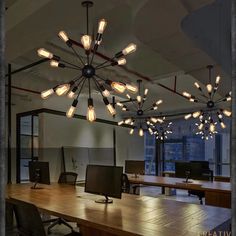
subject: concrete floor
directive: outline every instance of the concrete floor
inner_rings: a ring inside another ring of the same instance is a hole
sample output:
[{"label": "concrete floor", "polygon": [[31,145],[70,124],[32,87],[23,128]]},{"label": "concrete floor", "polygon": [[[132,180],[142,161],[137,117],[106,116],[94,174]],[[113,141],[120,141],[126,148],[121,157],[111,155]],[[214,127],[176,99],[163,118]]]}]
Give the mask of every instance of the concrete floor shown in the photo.
[{"label": "concrete floor", "polygon": [[[199,201],[198,197],[194,196],[188,196],[188,192],[184,190],[177,190],[175,195],[168,196],[164,194],[163,196],[162,191],[162,189],[158,187],[153,187],[145,186],[140,188],[140,195],[147,196],[155,197],[172,200],[176,201],[187,202],[191,203],[200,204]],[[58,225],[52,230],[52,234],[49,235],[54,236],[60,236],[65,235],[70,233],[70,229],[62,225]],[[13,229],[7,231],[7,236],[15,236],[17,235],[15,229],[11,230]],[[80,229],[76,228],[76,224],[72,223],[71,225],[76,229],[74,230],[78,230]]]}]

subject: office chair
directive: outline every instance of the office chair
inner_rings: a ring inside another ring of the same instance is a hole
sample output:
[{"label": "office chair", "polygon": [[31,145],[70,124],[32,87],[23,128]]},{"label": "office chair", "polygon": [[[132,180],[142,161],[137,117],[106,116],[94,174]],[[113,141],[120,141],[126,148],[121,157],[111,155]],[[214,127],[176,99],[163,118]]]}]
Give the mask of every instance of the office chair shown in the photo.
[{"label": "office chair", "polygon": [[[130,193],[131,185],[128,178],[127,174],[122,174],[122,192],[126,193]],[[133,189],[132,193],[135,194],[136,194],[136,189],[141,186],[137,185],[133,185],[132,188]]]},{"label": "office chair", "polygon": [[[77,178],[78,174],[73,172],[62,172],[60,175],[58,182],[58,183],[62,184],[66,184],[75,185],[76,183]],[[52,219],[44,221],[43,223],[52,223],[48,228],[48,234],[52,233],[51,232],[51,229],[58,224],[60,225],[62,224],[66,226],[71,229],[72,233],[73,231],[73,227],[63,219],[61,218],[55,218],[57,219]]]},{"label": "office chair", "polygon": [[[193,179],[200,180],[213,181],[213,170],[212,172],[209,168],[209,162],[203,161],[191,161],[191,178]],[[190,197],[190,195],[194,195],[198,196],[201,206],[203,203],[203,199],[205,196],[205,195],[204,191],[190,190],[188,192]]]},{"label": "office chair", "polygon": [[[12,204],[16,219],[18,234],[18,235],[23,236],[46,236],[46,233],[44,228],[43,223],[37,208],[35,205],[18,200],[14,200]],[[80,236],[81,234],[77,232],[72,232],[72,233],[65,235],[68,236]]]}]

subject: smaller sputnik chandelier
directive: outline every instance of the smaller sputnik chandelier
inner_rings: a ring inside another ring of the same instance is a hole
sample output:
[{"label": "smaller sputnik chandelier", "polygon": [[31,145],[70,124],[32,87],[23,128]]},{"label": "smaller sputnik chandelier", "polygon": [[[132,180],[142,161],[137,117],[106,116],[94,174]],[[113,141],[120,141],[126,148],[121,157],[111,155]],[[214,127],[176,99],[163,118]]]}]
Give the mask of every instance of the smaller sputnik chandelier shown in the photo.
[{"label": "smaller sputnik chandelier", "polygon": [[91,93],[91,89],[92,83],[100,93],[103,99],[103,101],[109,112],[113,116],[117,113],[108,100],[110,93],[105,87],[110,86],[115,91],[122,94],[126,89],[129,91],[135,91],[138,89],[130,84],[126,84],[122,82],[116,82],[103,78],[97,73],[100,69],[111,66],[120,66],[126,64],[125,56],[136,51],[136,45],[132,43],[130,44],[120,52],[116,53],[114,57],[103,62],[97,65],[93,61],[99,47],[102,41],[103,34],[107,24],[106,19],[101,19],[98,24],[98,30],[94,42],[89,34],[89,23],[88,8],[93,6],[93,2],[89,1],[82,2],[82,6],[86,8],[87,30],[86,34],[82,35],[81,40],[85,53],[84,57],[79,55],[74,46],[81,44],[69,38],[65,31],[60,31],[58,35],[62,41],[64,41],[78,59],[78,64],[63,60],[62,58],[50,52],[43,48],[38,49],[38,56],[50,59],[50,65],[53,67],[59,67],[78,71],[78,75],[67,83],[58,85],[42,92],[40,96],[44,99],[55,93],[59,96],[67,94],[68,97],[74,99],[72,104],[66,114],[68,118],[73,117],[77,106],[79,97],[86,82],[89,90],[88,100],[87,120],[91,122],[96,121],[96,116]]},{"label": "smaller sputnik chandelier", "polygon": [[219,122],[221,129],[227,128],[224,122],[224,117],[230,117],[232,112],[222,107],[225,102],[231,101],[231,92],[227,93],[224,97],[219,99],[215,99],[215,94],[218,89],[220,81],[220,76],[216,76],[214,85],[211,80],[211,71],[214,66],[210,65],[206,67],[209,71],[209,83],[206,85],[206,89],[201,88],[197,82],[193,83],[199,92],[199,96],[194,96],[187,92],[183,92],[183,96],[184,96],[191,102],[205,104],[207,109],[201,110],[196,110],[195,112],[185,115],[186,120],[192,117],[199,120],[198,125],[198,132],[196,133],[203,135],[203,137],[210,137],[216,133],[216,128]]},{"label": "smaller sputnik chandelier", "polygon": [[[118,122],[118,125],[128,124],[133,126],[134,127],[130,129],[129,133],[131,134],[135,133],[134,132],[136,128],[138,131],[139,136],[143,136],[144,134],[144,130],[149,130],[149,132],[151,131],[152,127],[153,126],[157,123],[163,123],[164,121],[162,118],[151,116],[148,113],[151,111],[157,110],[159,105],[163,102],[161,99],[154,103],[150,106],[145,108],[144,106],[147,99],[148,90],[147,88],[142,90],[141,87],[142,80],[137,80],[138,86],[138,92],[136,98],[132,98],[132,95],[128,94],[126,94],[128,101],[122,102],[117,102],[116,105],[117,105],[127,114],[126,118]],[[127,105],[123,104],[126,103]]]},{"label": "smaller sputnik chandelier", "polygon": [[[202,136],[201,137],[202,139],[207,140],[210,138],[213,138],[214,135],[218,133],[216,130],[212,130],[211,132],[210,128],[211,122],[209,120],[205,120],[208,122],[204,122],[203,127],[201,130],[199,130],[199,126],[203,123],[201,122],[199,123],[195,123],[195,124],[197,128],[196,135]],[[215,125],[218,123],[216,122],[213,124]]]},{"label": "smaller sputnik chandelier", "polygon": [[157,124],[152,127],[152,130],[149,130],[149,131],[151,135],[155,135],[156,139],[163,140],[167,139],[169,134],[172,134],[172,128],[171,130],[172,122],[168,122],[164,121],[165,120],[165,117],[163,117],[163,119],[164,122],[160,124]]}]

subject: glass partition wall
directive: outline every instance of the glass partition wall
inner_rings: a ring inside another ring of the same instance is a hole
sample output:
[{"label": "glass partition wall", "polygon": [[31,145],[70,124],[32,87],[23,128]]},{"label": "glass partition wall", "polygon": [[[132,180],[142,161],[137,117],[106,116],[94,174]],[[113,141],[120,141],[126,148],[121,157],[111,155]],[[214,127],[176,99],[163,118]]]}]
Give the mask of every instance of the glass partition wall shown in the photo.
[{"label": "glass partition wall", "polygon": [[39,120],[37,115],[27,115],[25,116],[18,116],[17,119],[17,181],[18,183],[22,182],[26,182],[29,181],[28,164],[29,161],[34,160],[38,160],[39,132]]}]

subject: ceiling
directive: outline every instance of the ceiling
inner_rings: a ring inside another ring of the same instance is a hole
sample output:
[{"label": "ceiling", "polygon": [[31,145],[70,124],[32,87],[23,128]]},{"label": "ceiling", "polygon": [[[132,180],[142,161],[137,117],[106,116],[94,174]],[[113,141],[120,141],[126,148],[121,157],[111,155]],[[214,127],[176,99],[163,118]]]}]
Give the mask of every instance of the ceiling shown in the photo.
[{"label": "ceiling", "polygon": [[[186,90],[194,93],[193,83],[197,80],[203,84],[207,83],[208,74],[205,68],[208,64],[216,64],[216,73],[222,74],[226,82],[219,93],[224,95],[230,88],[230,81],[226,71],[219,64],[213,54],[204,49],[201,36],[201,44],[191,36],[197,33],[189,30],[189,24],[192,14],[196,17],[196,11],[201,15],[201,10],[205,8],[209,9],[220,1],[210,0],[171,0],[167,1],[159,0],[94,0],[94,6],[90,12],[90,32],[96,33],[98,19],[105,18],[108,23],[99,52],[111,57],[131,42],[136,43],[138,47],[137,51],[128,57],[127,68],[132,70],[150,79],[150,81],[143,80],[146,87],[150,87],[150,102],[160,98],[164,99],[163,111],[171,111],[191,108],[193,104],[188,102],[182,97],[159,86],[158,82],[174,90],[174,77],[177,76],[177,92],[181,93]],[[62,0],[42,0],[38,1],[26,0],[8,0],[6,15],[6,37],[7,43],[6,52],[7,60],[15,69],[39,60],[36,51],[39,47],[44,47],[56,54],[70,61],[75,59],[68,48],[58,39],[57,34],[60,30],[65,30],[71,38],[79,41],[81,35],[85,30],[85,12],[81,5],[82,0],[72,0],[68,1]],[[76,75],[74,71],[50,68],[47,62],[14,76],[14,85],[38,91],[48,88],[62,82],[66,82]],[[120,68],[112,68],[101,70],[101,75],[107,78],[129,82],[135,82],[139,77]],[[102,62],[101,58],[95,57],[95,63]],[[204,10],[205,21],[207,22],[207,15]],[[78,48],[78,52],[83,54],[83,50]],[[198,33],[201,28],[195,27]]]}]

